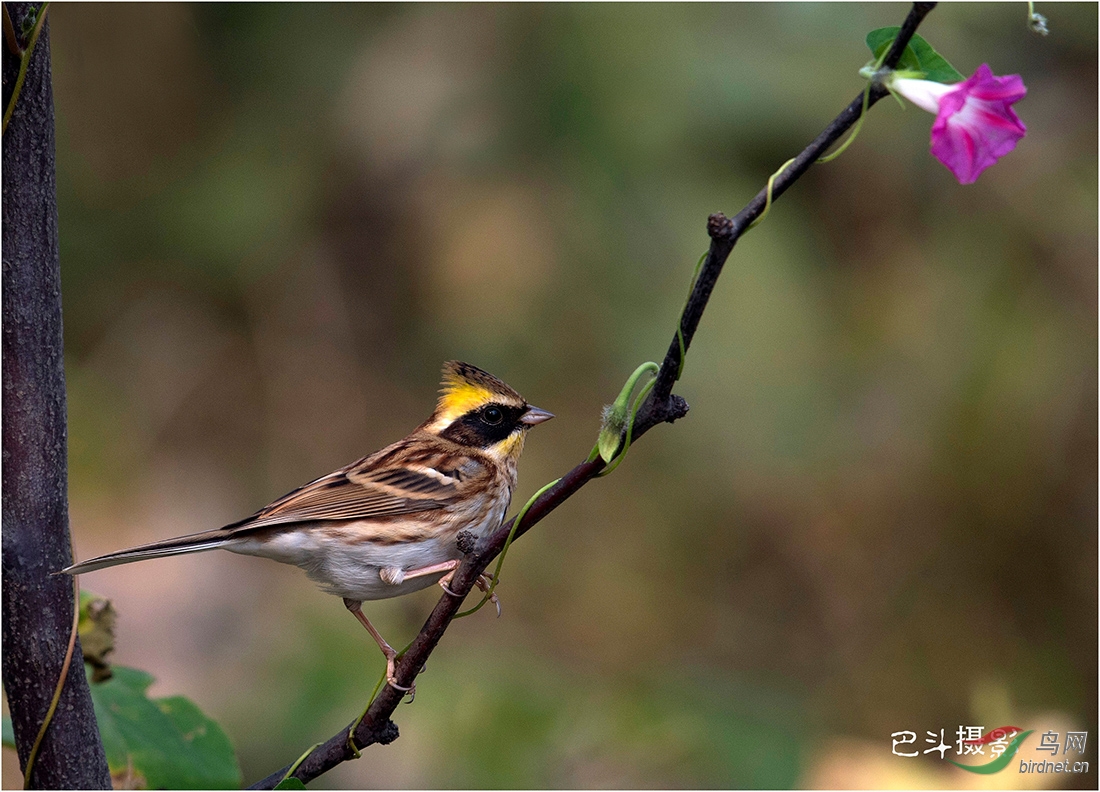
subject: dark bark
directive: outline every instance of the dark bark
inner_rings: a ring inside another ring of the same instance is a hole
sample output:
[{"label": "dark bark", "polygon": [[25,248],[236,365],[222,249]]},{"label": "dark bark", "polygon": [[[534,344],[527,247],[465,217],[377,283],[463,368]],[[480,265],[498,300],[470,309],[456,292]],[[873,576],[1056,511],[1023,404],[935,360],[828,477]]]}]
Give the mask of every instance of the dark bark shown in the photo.
[{"label": "dark bark", "polygon": [[[21,767],[25,765],[56,688],[71,632],[73,615],[73,580],[52,574],[71,562],[67,506],[66,414],[54,160],[54,125],[47,21],[39,37],[16,107],[2,140],[3,341],[2,600],[3,676]],[[111,781],[99,735],[78,644],[57,708],[33,766],[31,788],[111,788]],[[3,100],[6,108],[19,69],[19,58],[3,43]],[[30,4],[7,4],[17,33]]]}]

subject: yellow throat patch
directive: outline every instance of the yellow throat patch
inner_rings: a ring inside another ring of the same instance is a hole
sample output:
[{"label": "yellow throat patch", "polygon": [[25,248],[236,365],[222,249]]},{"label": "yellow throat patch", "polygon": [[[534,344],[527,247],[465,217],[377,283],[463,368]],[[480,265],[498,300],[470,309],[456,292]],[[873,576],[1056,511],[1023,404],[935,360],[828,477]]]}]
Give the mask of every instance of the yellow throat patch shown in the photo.
[{"label": "yellow throat patch", "polygon": [[503,440],[488,449],[490,453],[494,453],[499,458],[518,458],[523,449],[526,433],[525,431],[519,431],[512,434]]}]

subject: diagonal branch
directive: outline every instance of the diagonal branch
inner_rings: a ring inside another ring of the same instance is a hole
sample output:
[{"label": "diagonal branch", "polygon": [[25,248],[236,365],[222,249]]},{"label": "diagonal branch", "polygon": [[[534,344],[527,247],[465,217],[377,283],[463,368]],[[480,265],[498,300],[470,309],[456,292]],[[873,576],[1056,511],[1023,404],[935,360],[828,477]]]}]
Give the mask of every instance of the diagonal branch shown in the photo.
[{"label": "diagonal branch", "polygon": [[[709,251],[680,319],[680,333],[675,335],[657,375],[655,385],[637,417],[632,435],[635,440],[659,423],[675,421],[687,414],[688,406],[683,399],[671,393],[681,363],[680,336],[686,353],[721,271],[736,242],[762,213],[768,198],[768,189],[763,189],[732,219],[717,212],[708,219]],[[478,577],[505,546],[514,518],[471,550],[456,571],[450,586],[460,597],[444,594],[400,662],[396,674],[399,684],[410,685],[447,629]],[[354,743],[361,748],[374,743],[387,744],[398,737],[397,726],[389,719],[405,694],[385,684],[362,718],[317,747],[294,770],[294,776],[306,783],[346,760],[358,757],[348,742],[348,730],[354,727]],[[775,178],[771,192],[772,200],[779,197],[834,143],[859,120],[866,98],[862,90],[847,108]],[[514,535],[520,537],[602,471],[606,464],[600,458],[577,465],[533,503]],[[883,68],[894,68],[920,23],[937,3],[915,3],[884,61]],[[291,770],[289,766],[254,784],[252,789],[271,789]],[[887,90],[877,83],[872,84],[866,100],[868,107],[887,95]]]}]

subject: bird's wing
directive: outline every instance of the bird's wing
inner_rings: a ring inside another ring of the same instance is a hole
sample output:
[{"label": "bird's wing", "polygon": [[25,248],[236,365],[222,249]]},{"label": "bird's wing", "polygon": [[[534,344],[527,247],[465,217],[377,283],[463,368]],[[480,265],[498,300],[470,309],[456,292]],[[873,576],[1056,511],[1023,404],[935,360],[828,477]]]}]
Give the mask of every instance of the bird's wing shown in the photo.
[{"label": "bird's wing", "polygon": [[452,455],[444,464],[434,459],[406,460],[401,464],[391,466],[379,465],[370,457],[312,482],[282,497],[246,520],[229,527],[241,531],[288,523],[330,520],[353,520],[395,516],[439,509],[451,504],[460,497],[472,478],[480,478],[481,463],[464,457],[455,459]]},{"label": "bird's wing", "polygon": [[368,481],[356,480],[345,473],[336,473],[310,483],[290,493],[233,527],[244,529],[251,529],[281,524],[310,521],[362,519],[406,514],[442,508],[447,502],[427,496],[423,493],[401,495],[386,487],[379,486]]}]

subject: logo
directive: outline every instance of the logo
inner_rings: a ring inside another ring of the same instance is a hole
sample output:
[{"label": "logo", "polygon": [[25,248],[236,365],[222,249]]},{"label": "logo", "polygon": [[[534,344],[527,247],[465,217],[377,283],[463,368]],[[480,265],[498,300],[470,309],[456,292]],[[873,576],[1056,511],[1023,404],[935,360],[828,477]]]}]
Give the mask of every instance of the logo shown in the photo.
[{"label": "logo", "polygon": [[[990,761],[959,762],[954,759],[946,760],[947,753],[952,751],[952,746],[945,742],[945,728],[938,731],[927,730],[924,742],[932,746],[922,751],[917,749],[917,732],[908,730],[892,733],[892,753],[898,757],[913,758],[931,753],[967,772],[986,775],[1000,772],[1011,765],[1021,746],[1035,732],[1015,726],[1002,726],[985,732],[982,726],[959,726],[956,732],[955,748],[953,752],[957,758],[971,757],[985,759]],[[1040,735],[1040,745],[1034,750],[1049,752],[1053,760],[1061,748],[1063,757],[1071,752],[1081,755],[1085,754],[1088,732],[1068,731],[1060,744],[1058,732],[1048,731]],[[1088,773],[1090,763],[1082,761],[1069,761],[1064,758],[1059,762],[1048,761],[1020,760],[1018,771],[1023,774],[1043,773]]]},{"label": "logo", "polygon": [[1034,730],[1022,731],[1017,727],[1009,726],[992,730],[984,736],[976,739],[964,741],[969,745],[985,745],[999,742],[1011,734],[1015,735],[1002,754],[988,763],[979,765],[968,765],[951,760],[952,764],[966,771],[981,774],[990,774],[999,772],[1007,767],[1023,742]]}]

